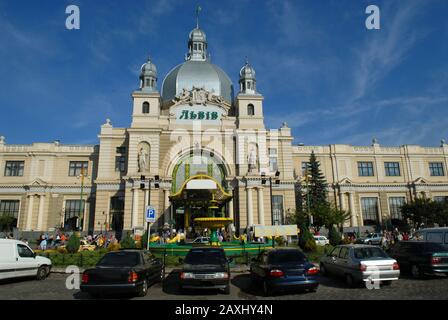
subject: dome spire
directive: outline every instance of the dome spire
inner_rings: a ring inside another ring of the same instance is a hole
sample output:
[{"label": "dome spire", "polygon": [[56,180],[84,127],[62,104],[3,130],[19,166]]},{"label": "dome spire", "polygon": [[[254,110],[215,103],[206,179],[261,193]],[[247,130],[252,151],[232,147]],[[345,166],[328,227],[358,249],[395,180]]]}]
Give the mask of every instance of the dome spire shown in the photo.
[{"label": "dome spire", "polygon": [[254,69],[249,63],[248,57],[246,55],[245,60],[245,65],[241,68],[240,73],[240,81],[239,79],[240,87],[240,93],[245,94],[257,94],[256,89],[256,82],[255,71]]},{"label": "dome spire", "polygon": [[199,5],[198,5],[196,9],[196,28],[199,29],[199,15],[202,9]]},{"label": "dome spire", "polygon": [[204,31],[199,28],[199,14],[202,9],[199,5],[196,10],[196,24],[197,22],[196,28],[191,31],[189,35],[188,49],[188,53],[186,56],[186,60],[197,61],[207,61],[207,46],[206,35]]},{"label": "dome spire", "polygon": [[141,69],[140,80],[140,87],[142,91],[153,92],[157,91],[157,69],[155,65],[152,61],[150,56],[148,56],[148,59],[146,63],[142,65]]}]

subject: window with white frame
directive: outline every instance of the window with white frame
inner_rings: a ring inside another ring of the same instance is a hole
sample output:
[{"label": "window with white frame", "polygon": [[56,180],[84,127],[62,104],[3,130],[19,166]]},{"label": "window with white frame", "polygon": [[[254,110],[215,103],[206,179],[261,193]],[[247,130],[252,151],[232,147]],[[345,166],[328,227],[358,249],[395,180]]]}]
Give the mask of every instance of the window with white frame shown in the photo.
[{"label": "window with white frame", "polygon": [[278,169],[278,157],[277,148],[270,148],[268,149],[269,153],[269,161],[270,171],[272,172],[276,172]]},{"label": "window with white frame", "polygon": [[283,196],[281,195],[275,195],[273,196],[272,197],[273,219],[273,224],[276,225],[282,225],[283,223],[284,214],[283,211],[284,211],[283,206]]}]

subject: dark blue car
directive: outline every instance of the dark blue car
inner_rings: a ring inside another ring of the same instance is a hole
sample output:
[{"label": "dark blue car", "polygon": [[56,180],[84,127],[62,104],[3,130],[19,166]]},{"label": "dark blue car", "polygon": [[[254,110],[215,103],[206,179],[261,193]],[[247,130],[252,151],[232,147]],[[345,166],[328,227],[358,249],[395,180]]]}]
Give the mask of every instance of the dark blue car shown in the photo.
[{"label": "dark blue car", "polygon": [[280,291],[301,289],[305,289],[313,292],[317,290],[319,284],[316,277],[320,270],[316,266],[309,262],[304,253],[298,249],[288,248],[280,248],[263,251],[257,258],[252,260],[250,267],[250,274],[255,284],[261,284],[263,288],[263,293],[267,296],[274,292]]}]

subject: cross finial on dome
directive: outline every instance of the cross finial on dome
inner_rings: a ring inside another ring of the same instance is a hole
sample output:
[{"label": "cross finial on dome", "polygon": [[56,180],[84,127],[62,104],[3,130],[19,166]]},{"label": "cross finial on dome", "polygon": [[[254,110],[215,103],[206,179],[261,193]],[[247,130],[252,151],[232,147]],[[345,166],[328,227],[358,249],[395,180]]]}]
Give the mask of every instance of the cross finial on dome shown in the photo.
[{"label": "cross finial on dome", "polygon": [[199,28],[199,15],[202,9],[199,5],[196,7],[196,20],[197,24],[196,28]]}]

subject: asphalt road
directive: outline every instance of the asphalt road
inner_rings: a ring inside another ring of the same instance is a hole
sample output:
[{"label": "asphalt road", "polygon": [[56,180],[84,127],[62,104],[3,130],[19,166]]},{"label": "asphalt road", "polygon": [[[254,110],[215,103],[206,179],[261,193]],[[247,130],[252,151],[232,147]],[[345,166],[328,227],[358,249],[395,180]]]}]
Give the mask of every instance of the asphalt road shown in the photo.
[{"label": "asphalt road", "polygon": [[[106,298],[115,299],[187,300],[261,300],[268,299],[289,300],[327,300],[332,299],[355,300],[393,300],[408,299],[421,300],[448,299],[448,276],[429,276],[420,280],[411,279],[405,275],[399,280],[390,285],[370,290],[364,287],[354,288],[348,288],[342,280],[324,277],[320,277],[320,285],[316,293],[302,292],[293,292],[277,294],[271,297],[263,297],[261,288],[256,284],[252,283],[248,273],[233,274],[231,282],[231,294],[227,295],[212,291],[196,291],[185,294],[179,294],[177,287],[178,270],[173,270],[167,276],[163,284],[158,283],[151,286],[146,297],[141,298],[130,296],[110,296]],[[82,293],[77,289],[69,290],[65,286],[67,275],[63,274],[52,274],[46,280],[38,281],[32,279],[10,280],[0,281],[0,300],[14,299],[37,300],[59,300],[90,299],[89,295]]]}]

